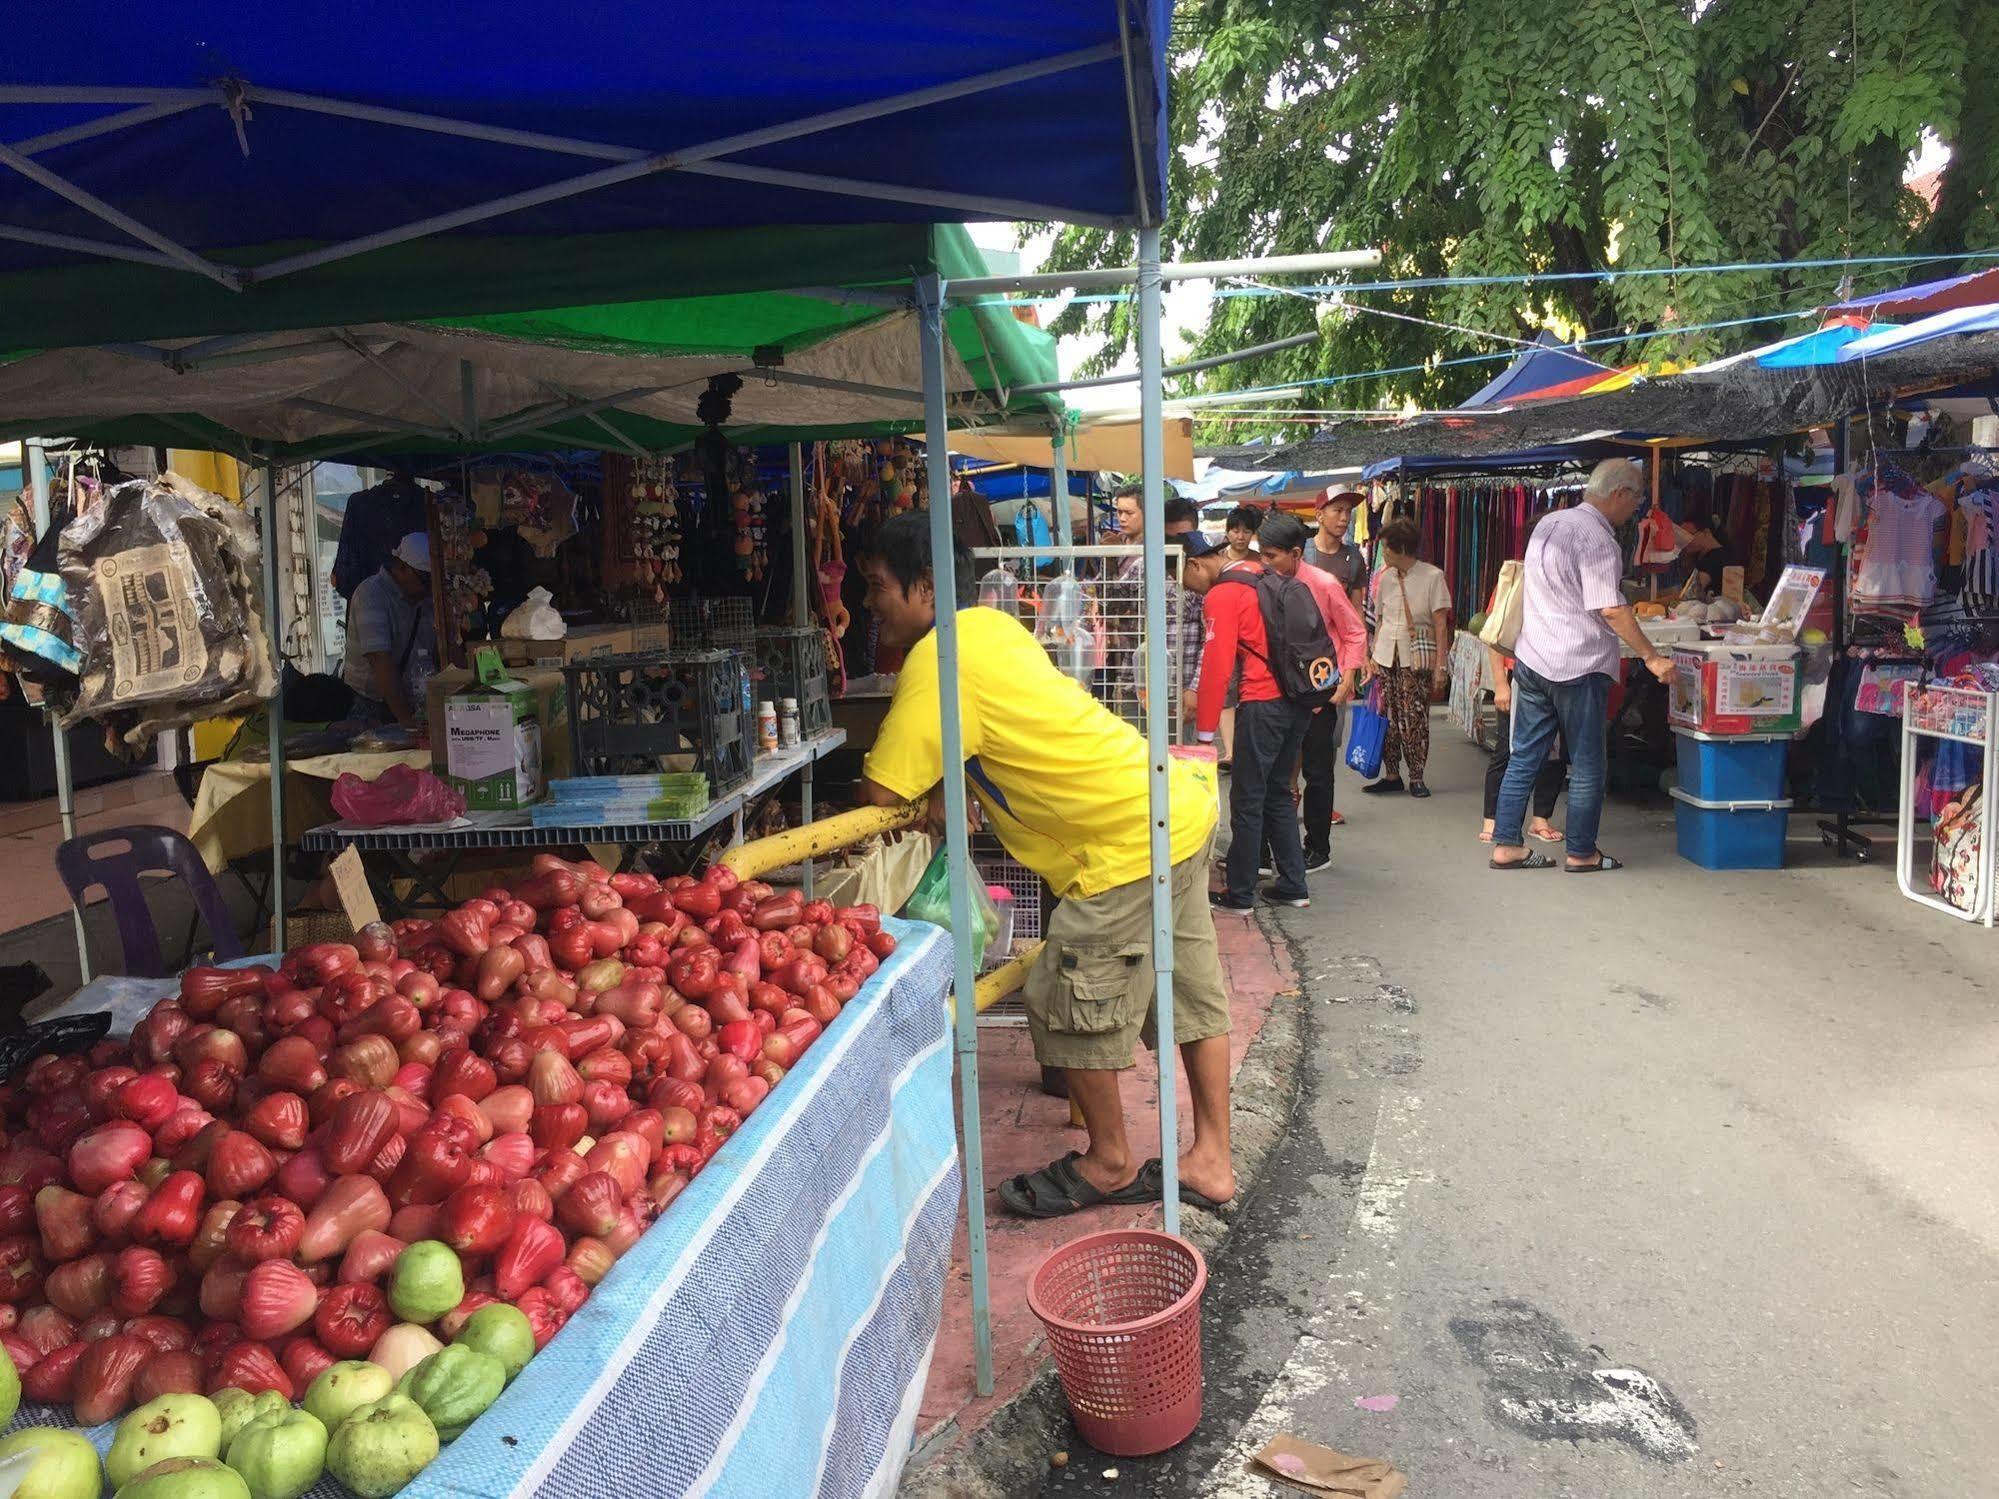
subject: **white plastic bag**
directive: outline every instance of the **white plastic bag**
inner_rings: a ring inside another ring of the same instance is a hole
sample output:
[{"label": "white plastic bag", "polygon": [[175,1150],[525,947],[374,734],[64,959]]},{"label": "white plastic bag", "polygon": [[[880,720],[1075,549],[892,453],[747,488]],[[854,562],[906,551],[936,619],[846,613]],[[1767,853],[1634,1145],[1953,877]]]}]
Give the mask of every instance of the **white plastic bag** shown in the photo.
[{"label": "white plastic bag", "polygon": [[500,630],[502,637],[511,639],[554,640],[566,637],[566,623],[552,605],[552,596],[546,588],[535,587],[527,596],[524,602],[508,615]]}]

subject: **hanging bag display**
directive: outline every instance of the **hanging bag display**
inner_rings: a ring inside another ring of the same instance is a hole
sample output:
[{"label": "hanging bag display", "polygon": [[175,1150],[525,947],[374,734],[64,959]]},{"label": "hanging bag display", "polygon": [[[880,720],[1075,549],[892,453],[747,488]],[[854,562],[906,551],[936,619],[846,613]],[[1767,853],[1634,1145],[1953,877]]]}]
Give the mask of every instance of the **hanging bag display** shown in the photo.
[{"label": "hanging bag display", "polygon": [[1370,683],[1367,695],[1353,707],[1345,762],[1348,768],[1365,778],[1373,778],[1380,773],[1384,753],[1388,724],[1383,708],[1383,688],[1379,676]]},{"label": "hanging bag display", "polygon": [[1491,604],[1479,637],[1484,644],[1505,654],[1512,654],[1521,629],[1524,610],[1524,563],[1519,560],[1508,560],[1501,565]]}]

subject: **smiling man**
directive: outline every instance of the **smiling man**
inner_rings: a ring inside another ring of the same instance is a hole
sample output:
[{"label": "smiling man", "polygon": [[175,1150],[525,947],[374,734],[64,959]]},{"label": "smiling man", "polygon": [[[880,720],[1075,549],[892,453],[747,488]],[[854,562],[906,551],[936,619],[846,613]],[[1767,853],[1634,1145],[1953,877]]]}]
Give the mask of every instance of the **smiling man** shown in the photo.
[{"label": "smiling man", "polygon": [[[967,606],[970,570],[961,553],[957,564],[960,692],[965,774],[988,827],[1013,856],[1046,880],[1060,898],[1024,992],[1030,1031],[1039,1062],[1062,1069],[1089,1134],[1088,1148],[1001,1183],[1001,1202],[1024,1216],[1056,1217],[1102,1203],[1152,1201],[1162,1192],[1159,1161],[1134,1161],[1125,1132],[1119,1082],[1141,1037],[1154,1044],[1148,761],[1143,738],[1061,672],[1026,628],[999,610]],[[1235,1192],[1229,1137],[1229,1012],[1207,893],[1218,793],[1208,765],[1171,761],[1170,827],[1175,1033],[1192,1092],[1194,1140],[1179,1162],[1183,1198],[1206,1204],[1226,1202]],[[907,650],[888,714],[864,765],[861,796],[877,806],[929,797],[934,825],[941,826],[943,759],[935,626],[937,600],[926,516],[912,511],[882,525],[861,565],[882,642]]]}]

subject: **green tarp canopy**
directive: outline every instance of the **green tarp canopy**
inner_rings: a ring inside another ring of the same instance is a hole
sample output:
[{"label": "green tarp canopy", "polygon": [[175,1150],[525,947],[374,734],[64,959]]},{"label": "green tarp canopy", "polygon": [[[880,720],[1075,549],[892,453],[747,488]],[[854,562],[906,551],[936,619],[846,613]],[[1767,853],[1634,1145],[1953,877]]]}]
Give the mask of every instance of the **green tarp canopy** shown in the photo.
[{"label": "green tarp canopy", "polygon": [[[232,326],[247,304],[198,279],[135,267],[105,268],[113,306],[42,310],[33,325],[55,337],[65,329],[122,329],[119,341],[19,349],[0,370],[0,433],[70,435],[101,443],[207,447],[281,461],[339,454],[589,448],[674,450],[702,430],[694,405],[718,374],[742,379],[725,431],[746,443],[914,432],[922,427],[918,333],[907,293],[916,274],[933,271],[947,279],[988,273],[985,260],[961,225],[791,228],[617,237],[617,250],[584,239],[561,287],[602,289],[604,302],[538,307],[541,279],[513,280],[505,241],[494,241],[492,262],[460,242],[401,247],[400,254],[438,254],[437,279],[410,297],[423,318],[342,322],[338,280],[320,277],[283,302],[259,301],[265,327]],[[973,305],[948,312],[947,382],[955,427],[1052,417],[1052,397],[1015,395],[1016,387],[1057,379],[1054,340],[995,305]],[[149,277],[163,280],[148,298],[128,294]],[[284,326],[268,326],[273,306],[282,307]],[[674,294],[635,296],[642,286]]]}]

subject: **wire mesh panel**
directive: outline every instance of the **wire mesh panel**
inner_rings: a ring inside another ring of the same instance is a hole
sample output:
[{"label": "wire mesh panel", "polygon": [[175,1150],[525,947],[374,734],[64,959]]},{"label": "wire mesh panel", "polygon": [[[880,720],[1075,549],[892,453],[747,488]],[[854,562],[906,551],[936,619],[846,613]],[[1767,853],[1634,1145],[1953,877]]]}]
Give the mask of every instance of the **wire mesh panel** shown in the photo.
[{"label": "wire mesh panel", "polygon": [[[974,548],[979,603],[1014,615],[1043,644],[1058,667],[1124,720],[1145,733],[1147,648],[1141,546],[1073,547],[1071,568],[1034,566],[1051,555],[1046,548]],[[1165,642],[1169,685],[1168,743],[1184,743],[1190,727],[1180,711],[1181,694],[1195,685],[1202,634],[1199,597],[1181,587],[1179,551],[1170,548],[1166,557]]]},{"label": "wire mesh panel", "polygon": [[748,647],[755,633],[755,621],[749,598],[737,596],[709,599],[690,597],[675,598],[669,604],[669,622],[674,649],[694,649]]}]

